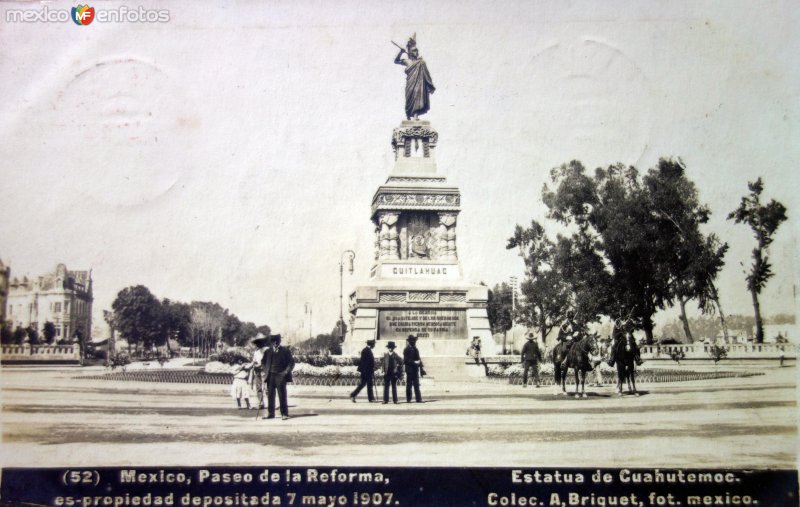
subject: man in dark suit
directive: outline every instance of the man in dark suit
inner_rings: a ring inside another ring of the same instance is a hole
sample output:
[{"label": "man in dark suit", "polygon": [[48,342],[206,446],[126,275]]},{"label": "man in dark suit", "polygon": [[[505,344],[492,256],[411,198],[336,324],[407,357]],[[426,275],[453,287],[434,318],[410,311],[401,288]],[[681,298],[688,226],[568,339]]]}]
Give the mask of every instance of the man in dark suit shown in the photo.
[{"label": "man in dark suit", "polygon": [[367,340],[367,346],[361,352],[358,368],[360,375],[360,382],[356,389],[350,395],[351,400],[355,403],[357,395],[366,386],[368,390],[368,398],[369,402],[376,401],[373,393],[374,383],[374,368],[375,364],[374,357],[372,350],[375,345],[375,340]]},{"label": "man in dark suit", "polygon": [[295,364],[290,350],[286,347],[280,346],[281,340],[281,334],[270,335],[271,346],[267,348],[263,355],[262,364],[262,368],[263,372],[266,376],[266,380],[268,393],[268,415],[263,419],[271,419],[275,417],[275,395],[277,390],[282,418],[284,420],[289,419],[286,383],[291,381],[291,372]]},{"label": "man in dark suit", "polygon": [[389,341],[386,346],[389,350],[384,355],[382,359],[382,365],[384,373],[384,377],[383,404],[387,404],[389,400],[389,390],[391,385],[393,403],[398,404],[397,391],[397,381],[402,375],[402,360],[399,355],[395,352],[396,345],[394,341]]},{"label": "man in dark suit", "polygon": [[411,403],[412,386],[414,391],[415,399],[417,403],[422,403],[419,380],[422,363],[420,357],[419,351],[416,346],[417,337],[413,335],[409,335],[407,339],[407,345],[404,350],[403,354],[403,358],[406,374],[406,394],[407,402]]}]

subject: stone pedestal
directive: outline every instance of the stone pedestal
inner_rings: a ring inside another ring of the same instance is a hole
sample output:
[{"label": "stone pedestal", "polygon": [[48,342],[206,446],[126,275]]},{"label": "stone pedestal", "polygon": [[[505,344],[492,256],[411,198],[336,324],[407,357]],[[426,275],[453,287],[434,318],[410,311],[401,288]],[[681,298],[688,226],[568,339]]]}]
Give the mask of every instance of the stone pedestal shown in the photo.
[{"label": "stone pedestal", "polygon": [[392,144],[395,154],[395,164],[386,182],[377,189],[372,201],[371,214],[375,235],[375,260],[369,283],[356,288],[350,297],[351,326],[343,347],[343,353],[356,354],[368,339],[378,340],[376,351],[382,354],[386,342],[393,340],[401,350],[408,334],[418,335],[417,346],[423,356],[464,356],[473,336],[480,336],[486,353],[493,353],[494,347],[486,311],[488,288],[463,280],[456,242],[457,219],[460,209],[460,193],[457,187],[448,184],[445,176],[438,173],[434,155],[439,136],[428,121],[402,121],[393,133]]}]

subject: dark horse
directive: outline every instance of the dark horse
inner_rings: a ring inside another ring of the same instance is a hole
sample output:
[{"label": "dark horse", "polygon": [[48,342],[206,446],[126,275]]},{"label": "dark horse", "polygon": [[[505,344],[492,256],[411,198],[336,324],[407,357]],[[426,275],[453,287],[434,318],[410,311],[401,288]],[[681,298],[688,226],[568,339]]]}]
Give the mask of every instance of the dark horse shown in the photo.
[{"label": "dark horse", "polygon": [[[596,337],[588,334],[578,341],[562,342],[555,346],[552,353],[556,391],[556,394],[566,394],[566,379],[568,371],[571,367],[575,373],[575,398],[586,397],[585,388],[586,373],[593,369],[588,355],[596,355],[598,351]],[[562,391],[558,392],[558,384],[562,385]]]},{"label": "dark horse", "polygon": [[617,383],[617,392],[619,396],[622,396],[623,385],[627,382],[628,390],[629,394],[639,395],[636,388],[635,381],[635,364],[641,364],[640,353],[633,335],[628,333],[619,333],[617,339],[612,346],[610,364],[616,364],[618,382]]}]

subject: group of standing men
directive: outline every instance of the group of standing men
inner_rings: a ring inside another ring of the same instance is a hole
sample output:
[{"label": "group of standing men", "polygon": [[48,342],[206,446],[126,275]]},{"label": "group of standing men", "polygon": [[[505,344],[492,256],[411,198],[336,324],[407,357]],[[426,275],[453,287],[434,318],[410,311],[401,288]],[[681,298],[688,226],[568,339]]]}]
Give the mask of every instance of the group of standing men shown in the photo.
[{"label": "group of standing men", "polygon": [[264,392],[266,387],[267,395],[267,414],[264,419],[275,419],[275,398],[277,393],[281,418],[285,420],[289,419],[287,388],[287,383],[292,381],[291,373],[295,364],[291,351],[288,347],[281,346],[281,334],[266,336],[260,333],[250,341],[257,347],[253,355],[250,378],[251,389],[257,392],[259,406],[259,410],[264,409]]},{"label": "group of standing men", "polygon": [[[396,347],[395,341],[388,341],[386,346],[387,350],[381,358],[381,364],[383,372],[383,404],[388,404],[390,388],[393,404],[398,404],[397,387],[397,381],[402,379],[404,372],[406,377],[406,400],[409,404],[412,399],[412,390],[417,403],[423,403],[420,388],[420,377],[424,376],[425,372],[416,343],[418,338],[414,335],[408,335],[402,359],[395,351]],[[373,403],[378,401],[374,390],[375,358],[373,352],[376,342],[375,340],[368,340],[365,347],[361,352],[358,368],[360,375],[360,383],[350,395],[351,400],[355,403],[356,398],[363,388],[367,387],[368,400]]]},{"label": "group of standing men", "polygon": [[[256,347],[251,365],[250,384],[258,396],[259,410],[267,408],[265,419],[275,418],[275,399],[277,394],[282,420],[289,419],[287,389],[286,384],[292,380],[291,373],[295,363],[290,349],[281,345],[281,334],[266,336],[261,333],[251,340]],[[398,404],[397,381],[406,375],[406,401],[410,403],[413,395],[417,403],[423,403],[420,387],[420,379],[425,372],[416,343],[418,338],[414,335],[408,335],[402,358],[394,351],[397,347],[394,341],[388,341],[381,362],[383,374],[383,404],[388,404],[390,391],[393,403]],[[637,363],[641,364],[638,348],[633,337],[630,324],[616,321],[610,346],[600,346],[601,353],[591,359],[598,385],[602,383],[598,366],[601,361],[606,360],[613,366],[617,348],[634,354]],[[359,386],[349,395],[354,404],[359,393],[366,387],[369,402],[377,402],[374,379],[376,362],[373,352],[376,340],[368,340],[361,352],[358,368],[360,375]],[[542,353],[533,334],[529,333],[521,352],[521,360],[523,367],[523,387],[527,387],[529,370],[537,388],[540,384],[538,364],[542,361]],[[568,311],[567,319],[559,331],[557,341],[572,341],[579,331],[573,313]],[[267,393],[267,406],[263,405],[265,389]],[[622,367],[617,361],[618,369]]]}]

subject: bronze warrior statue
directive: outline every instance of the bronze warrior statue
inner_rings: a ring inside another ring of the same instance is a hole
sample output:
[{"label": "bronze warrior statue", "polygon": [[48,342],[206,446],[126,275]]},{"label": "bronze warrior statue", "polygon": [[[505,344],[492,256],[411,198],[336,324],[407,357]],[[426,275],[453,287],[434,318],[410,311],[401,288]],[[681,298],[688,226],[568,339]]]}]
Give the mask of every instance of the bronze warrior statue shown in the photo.
[{"label": "bronze warrior statue", "polygon": [[396,44],[400,49],[394,63],[405,66],[406,80],[406,87],[405,94],[406,98],[405,107],[407,119],[418,120],[419,115],[426,113],[430,108],[430,96],[435,90],[430,74],[424,61],[419,55],[414,34],[408,41],[405,49]]}]

